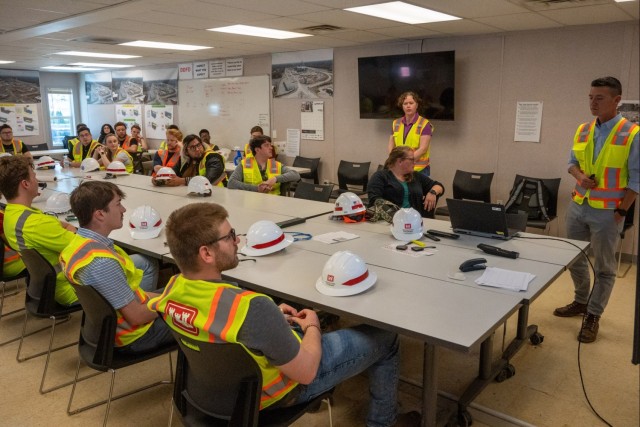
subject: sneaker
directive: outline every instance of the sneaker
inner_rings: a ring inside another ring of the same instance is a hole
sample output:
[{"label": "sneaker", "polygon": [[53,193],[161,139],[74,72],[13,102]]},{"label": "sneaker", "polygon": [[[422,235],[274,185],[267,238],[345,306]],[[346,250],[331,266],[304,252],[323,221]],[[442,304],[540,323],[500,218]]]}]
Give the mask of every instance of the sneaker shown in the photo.
[{"label": "sneaker", "polygon": [[584,319],[581,330],[577,338],[581,343],[587,343],[595,342],[599,328],[599,322],[600,316],[595,315],[591,314],[587,314]]},{"label": "sneaker", "polygon": [[553,313],[555,316],[564,317],[568,317],[579,316],[583,315],[587,313],[587,305],[583,304],[573,301],[573,302],[563,307],[556,308]]},{"label": "sneaker", "polygon": [[397,416],[396,424],[395,422],[394,427],[420,427],[421,425],[422,418],[419,412],[415,411],[404,413]]}]

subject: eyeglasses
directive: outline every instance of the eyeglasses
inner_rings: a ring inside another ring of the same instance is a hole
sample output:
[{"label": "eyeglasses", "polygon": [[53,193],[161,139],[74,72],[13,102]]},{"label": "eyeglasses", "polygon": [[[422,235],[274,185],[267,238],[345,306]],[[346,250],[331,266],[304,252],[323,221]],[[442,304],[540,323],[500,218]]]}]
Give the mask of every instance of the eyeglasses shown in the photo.
[{"label": "eyeglasses", "polygon": [[413,157],[404,157],[400,160],[410,160],[411,162],[415,162],[415,158]]},{"label": "eyeglasses", "polygon": [[7,135],[13,134],[12,133],[12,131],[10,130],[8,131],[4,131],[0,132],[0,134]]},{"label": "eyeglasses", "polygon": [[212,241],[205,246],[207,246],[212,245],[220,241],[225,240],[230,240],[234,242],[235,242],[237,238],[236,231],[233,227],[228,234],[218,238]]},{"label": "eyeglasses", "polygon": [[192,150],[194,151],[199,149],[203,149],[204,147],[202,143],[198,143],[198,144],[188,146],[187,148],[188,150]]}]

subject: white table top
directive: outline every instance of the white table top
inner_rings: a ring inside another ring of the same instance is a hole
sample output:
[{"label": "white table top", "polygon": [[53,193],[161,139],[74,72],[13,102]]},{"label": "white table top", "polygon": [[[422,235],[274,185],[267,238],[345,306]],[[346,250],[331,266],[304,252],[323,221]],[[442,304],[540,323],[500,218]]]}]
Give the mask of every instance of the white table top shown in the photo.
[{"label": "white table top", "polygon": [[30,150],[30,153],[35,157],[43,156],[47,155],[50,156],[54,156],[62,154],[68,154],[68,149],[61,148],[59,149],[37,150]]}]

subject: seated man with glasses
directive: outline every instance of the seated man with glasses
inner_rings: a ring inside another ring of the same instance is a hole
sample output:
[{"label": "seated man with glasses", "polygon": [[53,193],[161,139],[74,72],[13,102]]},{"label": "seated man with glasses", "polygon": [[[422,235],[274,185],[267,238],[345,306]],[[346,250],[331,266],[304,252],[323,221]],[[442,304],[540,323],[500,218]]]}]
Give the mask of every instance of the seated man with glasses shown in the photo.
[{"label": "seated man with glasses", "polygon": [[0,140],[3,142],[0,145],[0,153],[9,153],[17,156],[22,155],[32,158],[32,154],[30,153],[28,148],[26,144],[21,140],[13,138],[13,132],[11,126],[7,124],[3,124],[0,128]]},{"label": "seated man with glasses", "polygon": [[280,195],[285,193],[281,189],[281,184],[292,182],[296,182],[300,180],[300,176],[298,172],[284,165],[273,158],[273,149],[270,137],[265,135],[255,137],[251,140],[249,145],[253,156],[244,158],[238,165],[230,177],[228,187],[231,189],[240,189],[250,191]]},{"label": "seated man with glasses", "polygon": [[224,158],[218,153],[206,148],[199,137],[193,133],[184,137],[180,161],[172,167],[177,177],[166,180],[151,179],[153,184],[159,186],[165,185],[170,186],[175,186],[188,185],[190,179],[195,176],[204,176],[210,181],[212,185],[223,187],[227,187],[227,181]]},{"label": "seated man with glasses", "polygon": [[157,264],[140,255],[129,255],[117,246],[108,237],[111,232],[122,227],[125,208],[122,204],[125,195],[119,187],[109,182],[97,181],[85,181],[71,193],[70,201],[73,212],[78,219],[80,226],[76,235],[59,256],[69,282],[77,286],[92,286],[109,302],[116,311],[118,319],[115,337],[115,346],[118,350],[135,353],[148,351],[172,342],[173,338],[167,325],[157,317],[156,313],[148,309],[146,304],[149,299],[158,295],[148,291],[155,288],[157,280]]}]

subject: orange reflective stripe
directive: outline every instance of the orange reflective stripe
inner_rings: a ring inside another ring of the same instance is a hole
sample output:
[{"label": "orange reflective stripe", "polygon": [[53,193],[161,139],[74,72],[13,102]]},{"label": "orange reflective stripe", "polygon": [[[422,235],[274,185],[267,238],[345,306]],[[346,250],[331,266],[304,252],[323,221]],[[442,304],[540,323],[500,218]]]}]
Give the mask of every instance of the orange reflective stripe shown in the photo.
[{"label": "orange reflective stripe", "polygon": [[[612,139],[611,142],[612,145],[618,145],[617,142],[617,138],[618,140],[620,130],[627,120],[623,118],[623,119],[619,121],[619,123],[615,126],[613,130],[614,134]],[[619,145],[623,145],[625,144],[621,144]]]},{"label": "orange reflective stripe", "polygon": [[[165,287],[161,295],[163,297],[167,295],[170,292],[174,285],[176,281],[177,275],[173,276],[172,276],[169,282]],[[150,308],[154,311],[158,312],[158,305],[162,299],[161,298],[157,298],[154,303],[151,304]],[[167,314],[163,313],[163,317],[167,316],[165,315]]]},{"label": "orange reflective stripe", "polygon": [[[210,328],[214,321],[218,303],[222,295],[224,288],[220,288],[216,290],[216,291],[212,299],[210,307],[209,315],[204,325],[204,330],[210,331]],[[215,338],[214,334],[209,333],[209,342],[215,342]]]},{"label": "orange reflective stripe", "polygon": [[241,300],[244,296],[254,293],[250,291],[246,291],[236,295],[234,299],[228,314],[227,324],[223,327],[220,333],[220,337],[225,341],[227,341],[227,335],[228,331],[232,325],[234,320],[236,316],[238,305],[240,304]]}]

